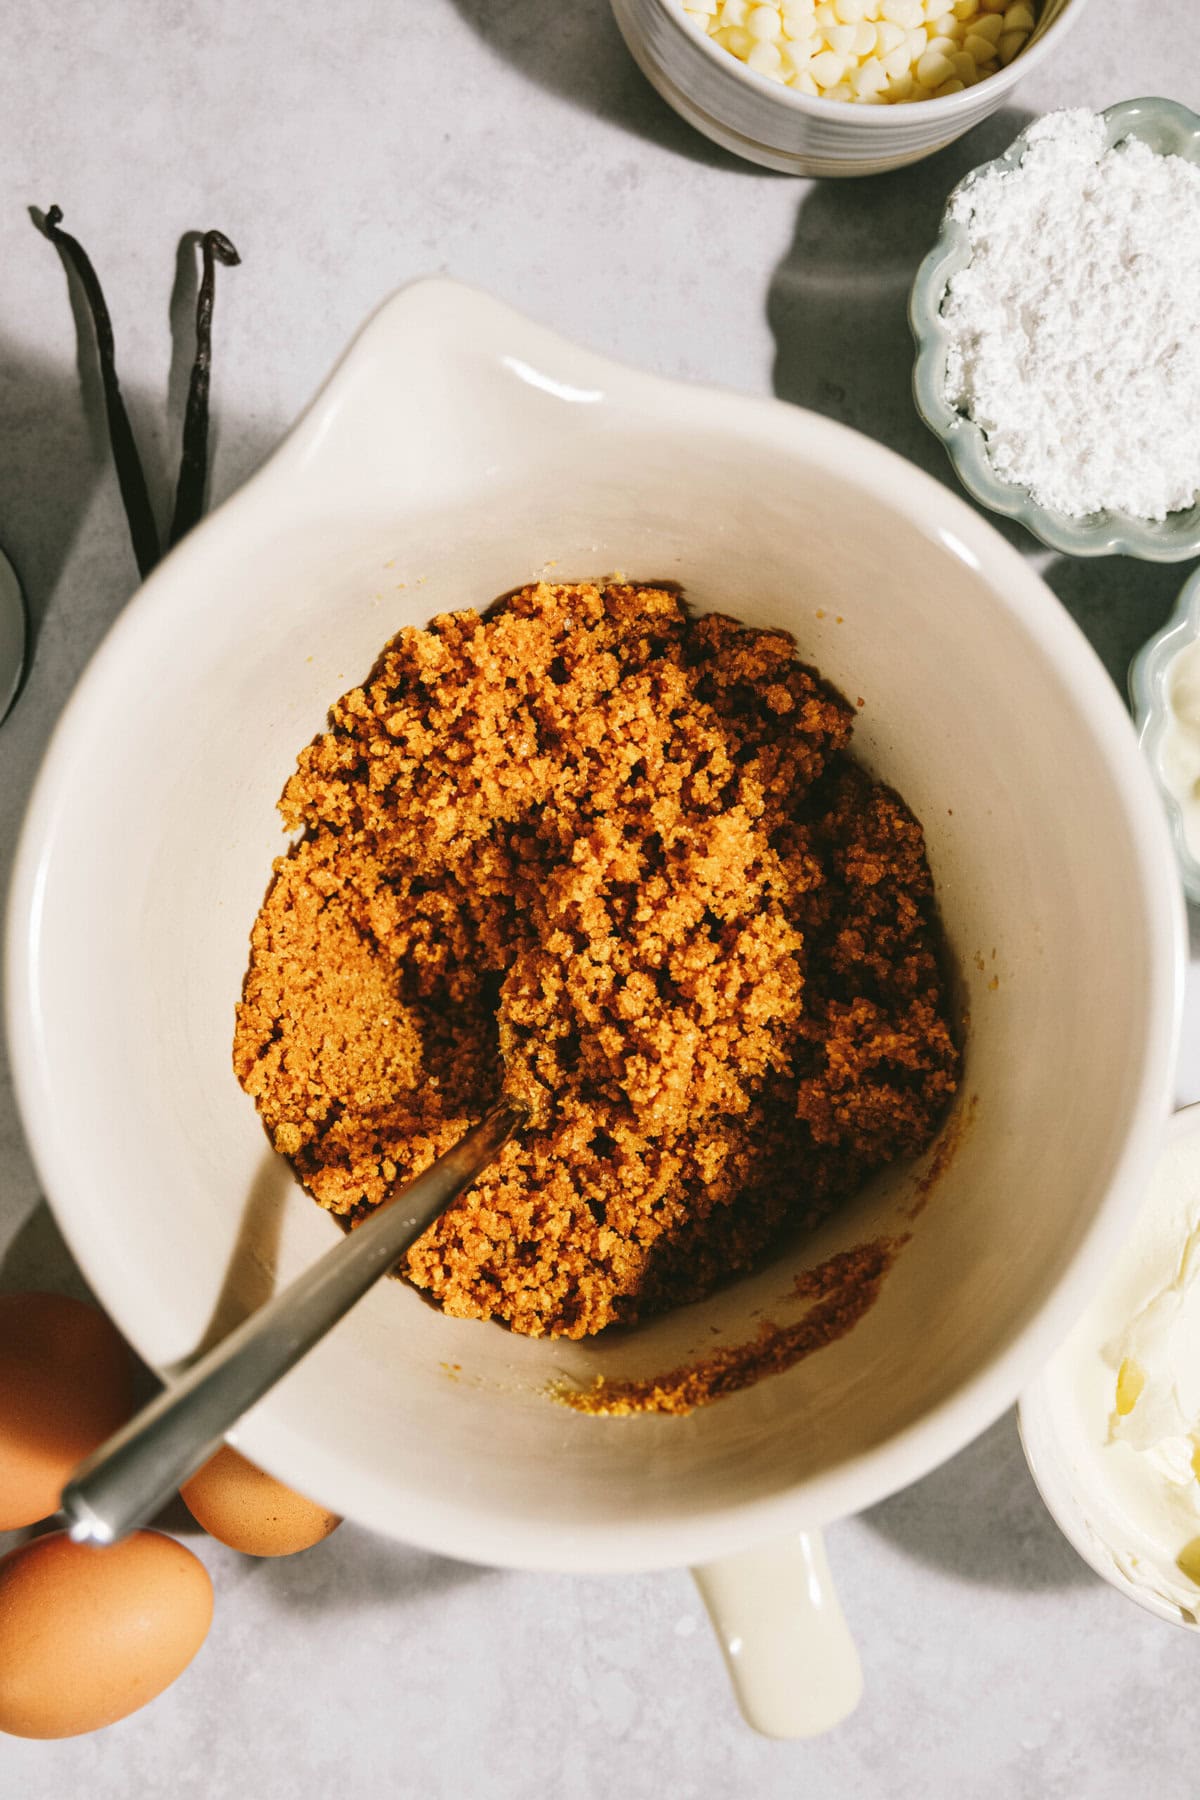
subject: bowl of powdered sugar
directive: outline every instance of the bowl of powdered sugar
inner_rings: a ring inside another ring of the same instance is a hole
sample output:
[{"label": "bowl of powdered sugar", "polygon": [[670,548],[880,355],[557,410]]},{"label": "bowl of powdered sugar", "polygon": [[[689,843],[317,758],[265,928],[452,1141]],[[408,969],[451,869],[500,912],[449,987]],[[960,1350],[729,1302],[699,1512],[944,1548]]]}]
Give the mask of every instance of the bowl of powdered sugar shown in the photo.
[{"label": "bowl of powdered sugar", "polygon": [[1048,546],[1075,555],[1125,554],[1165,562],[1200,555],[1200,117],[1168,99],[1140,99],[1096,113],[1074,109],[1045,115],[1020,135],[1006,155],[975,170],[950,196],[938,240],[919,270],[909,307],[917,348],[913,390],[920,415],[941,439],[964,486],[982,505],[1017,520]]}]

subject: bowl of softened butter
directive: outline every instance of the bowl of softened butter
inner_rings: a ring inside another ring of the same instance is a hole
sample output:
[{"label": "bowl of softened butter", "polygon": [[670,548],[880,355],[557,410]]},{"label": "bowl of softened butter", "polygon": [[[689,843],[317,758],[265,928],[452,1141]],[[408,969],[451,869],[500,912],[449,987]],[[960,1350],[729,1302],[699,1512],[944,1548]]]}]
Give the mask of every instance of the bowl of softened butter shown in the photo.
[{"label": "bowl of softened butter", "polygon": [[1170,619],[1145,645],[1130,666],[1129,687],[1140,742],[1166,806],[1185,890],[1190,901],[1200,904],[1200,568],[1186,581]]},{"label": "bowl of softened butter", "polygon": [[1104,1579],[1157,1617],[1193,1629],[1200,1626],[1200,1105],[1191,1105],[1174,1115],[1132,1234],[1085,1315],[1020,1400],[1020,1428],[1027,1461],[1049,1511],[1076,1550]]}]

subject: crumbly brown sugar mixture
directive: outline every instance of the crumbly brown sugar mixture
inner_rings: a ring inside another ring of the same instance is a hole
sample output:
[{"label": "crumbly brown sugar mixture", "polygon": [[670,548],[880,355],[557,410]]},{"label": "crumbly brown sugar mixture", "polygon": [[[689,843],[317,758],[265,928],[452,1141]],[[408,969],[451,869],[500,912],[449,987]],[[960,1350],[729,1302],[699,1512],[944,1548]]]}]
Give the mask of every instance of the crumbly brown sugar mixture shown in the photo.
[{"label": "crumbly brown sugar mixture", "polygon": [[785,1227],[819,1218],[883,1163],[927,1145],[958,1079],[923,831],[902,800],[849,757],[852,707],[795,656],[792,639],[714,615],[691,619],[677,592],[618,581],[524,588],[487,613],[453,613],[396,636],[365,683],[333,706],[330,731],[304,750],[280,802],[285,824],[306,834],[282,860],[257,920],[235,1037],[234,1066],[276,1143],[321,1205],[355,1220],[452,1144],[504,1090],[528,1109],[528,1122],[471,1191],[412,1249],[405,1272],[450,1314],[502,1320],[523,1333],[581,1336],[695,1299],[755,1261]]}]

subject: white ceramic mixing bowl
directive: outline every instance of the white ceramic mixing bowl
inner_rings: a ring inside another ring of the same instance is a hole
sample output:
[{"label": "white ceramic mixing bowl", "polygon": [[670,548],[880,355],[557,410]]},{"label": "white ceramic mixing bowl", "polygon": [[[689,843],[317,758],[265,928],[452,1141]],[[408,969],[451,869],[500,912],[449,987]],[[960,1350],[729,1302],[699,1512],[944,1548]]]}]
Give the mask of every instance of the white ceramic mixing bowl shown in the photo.
[{"label": "white ceramic mixing bowl", "polygon": [[[723,1293],[609,1341],[540,1342],[443,1316],[396,1282],[374,1292],[240,1427],[238,1445],[285,1480],[366,1526],[455,1557],[534,1568],[614,1571],[699,1563],[736,1672],[748,1666],[764,1597],[790,1594],[777,1553],[753,1547],[855,1511],[922,1475],[999,1415],[1066,1331],[1128,1226],[1167,1111],[1178,1003],[1182,910],[1163,814],[1114,687],[1074,625],[1020,556],[955,494],[860,435],[795,408],[641,376],[580,350],[478,294],[438,280],[409,288],[373,318],[312,408],[263,470],[171,555],[126,610],[99,651],[59,725],[33,796],[14,874],[8,944],[10,1046],[27,1133],[58,1222],[101,1300],[147,1361],[167,1372],[335,1239],[336,1226],[297,1189],[232,1075],[230,1044],[249,931],[282,839],[274,803],[301,747],[394,631],[448,608],[476,606],[546,571],[561,579],[613,572],[681,581],[694,605],[791,630],[809,659],[862,706],[855,742],[865,763],[898,787],[921,818],[971,1021],[956,1154],[916,1218],[918,1169],[893,1167],[818,1233]],[[545,1397],[547,1381],[652,1373],[796,1315],[795,1274],[835,1251],[901,1227],[913,1234],[873,1309],[847,1337],[794,1368],[687,1417],[580,1417]],[[795,1594],[822,1591],[819,1547],[800,1546]],[[746,1701],[768,1730],[796,1729],[788,1700]]]}]

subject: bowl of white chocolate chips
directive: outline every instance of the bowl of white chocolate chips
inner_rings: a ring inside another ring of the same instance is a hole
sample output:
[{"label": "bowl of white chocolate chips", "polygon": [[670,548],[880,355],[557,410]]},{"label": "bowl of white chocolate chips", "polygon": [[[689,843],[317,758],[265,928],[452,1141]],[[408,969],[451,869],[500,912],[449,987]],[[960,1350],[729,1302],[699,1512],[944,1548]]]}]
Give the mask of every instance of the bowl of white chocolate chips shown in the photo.
[{"label": "bowl of white chocolate chips", "polygon": [[1024,131],[1005,155],[971,173],[951,195],[938,239],[918,272],[909,306],[917,349],[913,392],[921,415],[942,442],[965,489],[986,507],[1019,521],[1048,547],[1076,556],[1123,554],[1161,562],[1189,560],[1200,550],[1200,117],[1171,100],[1149,98],[1126,102],[1098,113],[1080,109],[1047,114]]},{"label": "bowl of white chocolate chips", "polygon": [[684,118],[718,144],[749,160],[785,172],[815,176],[872,174],[920,160],[954,140],[998,108],[1020,79],[1054,49],[1087,0],[612,0],[614,14],[632,54],[657,90]]}]

